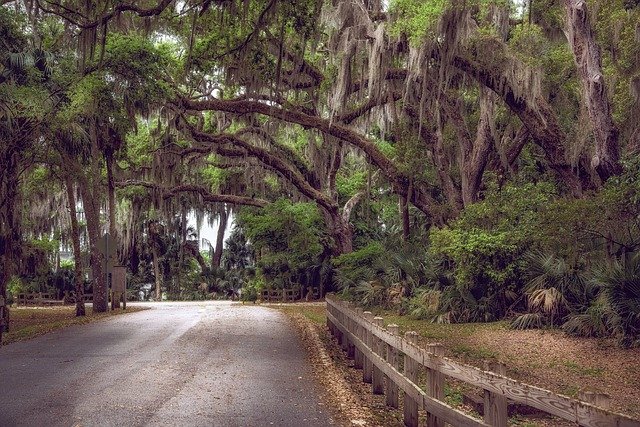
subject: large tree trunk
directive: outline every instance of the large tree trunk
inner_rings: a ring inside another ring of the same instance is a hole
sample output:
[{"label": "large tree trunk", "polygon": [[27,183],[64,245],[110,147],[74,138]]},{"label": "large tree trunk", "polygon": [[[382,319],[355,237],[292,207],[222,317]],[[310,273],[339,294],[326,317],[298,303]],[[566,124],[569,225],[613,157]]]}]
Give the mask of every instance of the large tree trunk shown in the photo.
[{"label": "large tree trunk", "polygon": [[[91,186],[86,178],[82,177],[79,180],[80,191],[82,196],[89,239],[90,255],[93,280],[93,312],[103,312],[107,311],[107,285],[106,281],[103,255],[99,249],[99,243],[101,239],[100,226],[100,187],[99,182]],[[100,178],[94,175],[91,179],[91,182]]]},{"label": "large tree trunk", "polygon": [[458,133],[461,137],[459,162],[461,179],[461,189],[463,204],[466,207],[474,203],[478,200],[480,187],[482,183],[482,177],[488,161],[493,138],[491,127],[494,117],[493,108],[494,104],[491,95],[486,88],[481,88],[480,101],[480,118],[477,127],[475,142],[471,140],[470,133],[466,127],[461,115],[458,120],[454,120],[454,125],[459,129]]},{"label": "large tree trunk", "polygon": [[611,109],[601,63],[601,52],[595,38],[585,0],[564,0],[567,13],[567,38],[572,49],[582,87],[582,95],[592,124],[595,143],[595,152],[591,164],[603,182],[612,176],[620,173],[622,169],[619,159],[620,154],[619,141],[619,132],[612,119]]},{"label": "large tree trunk", "polygon": [[219,217],[219,223],[216,238],[216,242],[213,256],[212,261],[212,266],[214,270],[219,269],[221,264],[221,260],[223,252],[224,240],[224,236],[226,231],[228,219],[228,208],[226,204],[220,212]]},{"label": "large tree trunk", "polygon": [[113,153],[109,150],[105,155],[105,160],[107,175],[108,203],[109,227],[109,233],[114,242],[117,242],[116,219],[115,185],[113,173]]},{"label": "large tree trunk", "polygon": [[161,301],[162,295],[161,286],[162,288],[162,281],[159,263],[159,258],[158,251],[156,245],[152,242],[152,247],[153,265],[155,280],[155,297],[157,301]]},{"label": "large tree trunk", "polygon": [[70,176],[68,174],[65,178],[65,183],[69,205],[71,225],[71,233],[74,256],[75,289],[76,301],[76,316],[85,316],[84,292],[83,275],[84,277],[80,239],[80,234],[76,209],[76,200],[72,181]]},{"label": "large tree trunk", "polygon": [[364,196],[364,192],[358,192],[346,202],[341,214],[338,209],[328,210],[323,210],[327,219],[328,227],[334,240],[334,249],[333,247],[334,256],[353,252],[353,231],[350,222],[350,218],[354,208]]},{"label": "large tree trunk", "polygon": [[[443,189],[453,217],[457,216],[462,208],[462,199],[460,190],[454,182],[450,174],[451,165],[448,157],[445,151],[442,129],[442,121],[439,113],[434,115],[430,110],[424,108],[423,113],[425,120],[421,120],[420,115],[416,109],[409,105],[406,105],[404,110],[411,119],[411,125],[414,131],[419,134],[420,139],[424,142],[426,149],[432,152],[432,159],[437,173],[441,188]],[[435,131],[429,127],[429,123],[435,123]],[[406,199],[406,196],[400,195],[400,199]]]},{"label": "large tree trunk", "polygon": [[[0,171],[0,297],[6,304],[8,283],[16,268],[16,263],[20,256],[21,228],[21,222],[19,212],[20,200],[19,179],[18,175],[20,158],[17,151],[8,147],[2,153],[2,171]],[[9,306],[4,306],[0,320],[0,344],[2,340],[2,334],[5,328],[9,329]]]},{"label": "large tree trunk", "polygon": [[162,234],[164,234],[163,227],[160,223],[154,220],[148,222],[148,240],[151,248],[155,282],[155,297],[157,301],[161,301],[162,295],[162,278],[160,266],[160,253]]}]

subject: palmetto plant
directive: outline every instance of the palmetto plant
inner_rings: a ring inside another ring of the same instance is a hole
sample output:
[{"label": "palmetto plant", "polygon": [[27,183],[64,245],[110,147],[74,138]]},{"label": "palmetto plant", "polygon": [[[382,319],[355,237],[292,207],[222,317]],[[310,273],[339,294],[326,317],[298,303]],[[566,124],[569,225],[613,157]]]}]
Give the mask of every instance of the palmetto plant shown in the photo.
[{"label": "palmetto plant", "polygon": [[409,300],[409,314],[414,317],[431,321],[437,321],[440,313],[440,300],[443,293],[439,290],[427,288],[419,288],[415,290],[415,296]]},{"label": "palmetto plant", "polygon": [[520,329],[535,328],[543,324],[558,325],[570,314],[584,311],[590,304],[597,293],[597,287],[587,280],[584,271],[569,264],[563,259],[547,253],[539,252],[532,252],[526,257],[529,264],[528,275],[528,281],[525,291],[530,312],[513,320],[512,327]]},{"label": "palmetto plant", "polygon": [[604,266],[594,269],[592,282],[601,287],[610,309],[610,317],[615,324],[615,328],[620,336],[620,343],[627,347],[640,345],[640,254],[636,253],[625,262],[616,262],[609,266]]}]

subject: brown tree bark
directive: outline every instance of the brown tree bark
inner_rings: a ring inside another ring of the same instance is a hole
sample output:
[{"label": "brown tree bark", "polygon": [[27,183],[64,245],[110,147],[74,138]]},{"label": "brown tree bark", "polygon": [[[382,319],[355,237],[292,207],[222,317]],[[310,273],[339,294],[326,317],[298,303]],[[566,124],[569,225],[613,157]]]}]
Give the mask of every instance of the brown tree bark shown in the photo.
[{"label": "brown tree bark", "polygon": [[353,251],[353,232],[349,222],[345,220],[344,216],[340,214],[337,210],[330,212],[323,210],[325,214],[325,220],[327,224],[334,241],[333,254],[335,257],[344,254],[349,253]]},{"label": "brown tree bark", "polygon": [[105,161],[107,176],[108,202],[109,226],[109,233],[114,242],[117,241],[116,220],[115,184],[113,172],[113,152],[110,150],[105,153]]},{"label": "brown tree bark", "polygon": [[457,134],[459,141],[459,154],[458,159],[461,181],[461,195],[465,208],[478,200],[480,187],[482,183],[482,177],[488,161],[493,139],[491,125],[494,119],[492,96],[486,88],[480,88],[480,116],[477,127],[475,139],[472,138],[471,133],[457,103],[445,95],[442,95],[442,104],[447,115]]},{"label": "brown tree bark", "polygon": [[[440,185],[444,192],[452,212],[453,217],[457,216],[462,208],[462,199],[460,190],[453,180],[450,173],[451,167],[449,159],[445,151],[440,114],[435,115],[425,109],[422,114],[426,120],[420,124],[420,115],[416,109],[409,105],[405,105],[405,111],[411,119],[411,126],[425,144],[425,149],[432,151],[432,157]],[[430,124],[435,125],[435,132],[430,125]]]},{"label": "brown tree bark", "polygon": [[[103,312],[107,311],[107,287],[104,264],[105,262],[103,255],[99,249],[99,243],[101,239],[100,226],[100,183],[94,181],[99,180],[99,174],[93,175],[89,181],[81,172],[77,178],[83,202],[89,240],[89,248],[93,280],[93,312]],[[94,167],[92,170],[99,169]]]},{"label": "brown tree bark", "polygon": [[156,244],[152,244],[152,249],[153,265],[155,280],[155,295],[156,301],[162,301],[162,281],[159,263],[159,258],[158,251],[155,245]]},{"label": "brown tree bark", "polygon": [[161,225],[154,221],[150,221],[148,225],[149,238],[152,254],[152,258],[155,281],[155,297],[157,301],[162,301],[162,278],[160,268],[159,242]]},{"label": "brown tree bark", "polygon": [[584,185],[576,174],[566,158],[564,143],[566,139],[566,135],[562,130],[555,114],[546,100],[540,97],[533,99],[526,99],[518,97],[506,77],[497,72],[486,69],[480,64],[457,55],[453,60],[453,65],[460,70],[474,78],[481,84],[495,92],[520,119],[529,131],[532,138],[543,150],[549,166],[566,186],[571,194],[576,197],[582,197]]},{"label": "brown tree bark", "polygon": [[610,177],[621,173],[619,138],[619,131],[613,121],[608,93],[602,68],[601,51],[597,43],[585,0],[565,0],[565,4],[567,19],[567,38],[572,49],[580,80],[582,84],[582,96],[591,121],[595,143],[595,153],[590,164],[596,171],[603,182]]},{"label": "brown tree bark", "polygon": [[[196,101],[182,98],[179,105],[183,108],[198,111],[210,110],[241,114],[257,113],[288,122],[298,124],[307,128],[312,128],[346,142],[362,150],[372,164],[376,166],[389,181],[394,192],[400,195],[407,196],[409,191],[409,178],[400,172],[396,165],[373,143],[351,128],[317,116],[313,116],[294,109],[286,109],[251,100],[226,100],[212,99],[204,101]],[[413,189],[410,201],[420,210],[429,215],[435,203],[426,185],[416,185]],[[203,133],[191,128],[191,132],[196,140],[204,142],[213,142],[224,143],[226,138],[228,143],[234,144],[233,135],[211,135]],[[273,159],[263,153],[254,155],[268,165],[270,161],[282,159]],[[323,194],[320,198],[316,197],[311,197],[320,203],[329,198]],[[236,145],[250,144],[236,138]],[[293,178],[300,173],[287,166],[288,171],[294,172]],[[247,150],[255,152],[259,147],[245,147]],[[333,206],[334,202],[330,200],[328,204]]]},{"label": "brown tree bark", "polygon": [[71,233],[74,256],[75,289],[76,301],[76,316],[85,316],[84,290],[83,279],[84,275],[80,239],[80,234],[76,209],[76,201],[72,179],[71,179],[70,175],[65,175],[65,184],[69,206],[71,226]]},{"label": "brown tree bark", "polygon": [[[18,174],[20,161],[19,151],[8,144],[1,152],[2,169],[0,173],[0,215],[0,297],[6,304],[8,283],[16,268],[16,263],[20,256],[21,228],[21,222],[19,212],[19,207],[21,203],[19,180]],[[0,321],[0,344],[5,327],[9,329],[9,307],[5,305]]]},{"label": "brown tree bark", "polygon": [[229,214],[227,206],[224,206],[219,215],[219,223],[217,231],[216,240],[216,244],[213,255],[212,262],[213,269],[219,269],[221,264],[221,260],[223,252],[224,240],[224,236],[226,231],[228,219]]},{"label": "brown tree bark", "polygon": [[180,193],[185,192],[191,192],[200,194],[204,203],[227,203],[237,205],[242,205],[258,207],[264,207],[270,203],[266,200],[255,198],[224,194],[214,194],[204,187],[190,184],[184,184],[173,187],[166,188],[152,182],[136,180],[129,180],[116,183],[117,187],[140,186],[155,190],[160,191],[164,199],[168,199],[175,196]]},{"label": "brown tree bark", "polygon": [[100,215],[102,197],[101,164],[100,160],[102,156],[98,147],[98,140],[95,122],[90,126],[91,144],[91,153],[88,170],[81,165],[75,163],[68,165],[74,168],[75,174],[82,198],[89,241],[89,249],[93,279],[93,312],[106,312],[108,308],[107,283],[105,265],[105,258],[98,247],[102,237]]}]

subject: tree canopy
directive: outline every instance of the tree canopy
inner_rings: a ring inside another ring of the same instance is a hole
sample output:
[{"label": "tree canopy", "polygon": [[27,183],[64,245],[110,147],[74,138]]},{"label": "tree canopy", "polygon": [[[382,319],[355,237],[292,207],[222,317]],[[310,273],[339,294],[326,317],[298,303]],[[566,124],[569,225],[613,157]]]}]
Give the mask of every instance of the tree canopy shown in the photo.
[{"label": "tree canopy", "polygon": [[[95,309],[105,310],[107,280],[99,248],[103,231],[118,237],[118,259],[137,283],[155,282],[157,299],[163,289],[174,297],[185,297],[186,283],[205,284],[201,292],[219,291],[231,281],[220,272],[238,263],[252,271],[241,279],[280,286],[296,282],[363,296],[374,291],[388,296],[379,301],[407,311],[427,295],[440,298],[431,313],[449,321],[489,320],[521,314],[568,321],[606,300],[614,320],[607,330],[636,341],[640,328],[625,316],[635,309],[613,303],[626,291],[640,302],[640,290],[601,280],[601,266],[627,272],[639,245],[637,172],[640,137],[640,6],[626,0],[400,0],[384,1],[258,0],[147,0],[115,1],[1,0],[0,17],[0,295],[5,296],[11,280],[35,280],[32,254],[40,253],[42,266],[62,247],[74,247],[76,295],[84,292],[84,269],[90,266]],[[594,272],[590,292],[553,294],[553,282],[528,287],[530,273],[546,259],[561,260],[571,272]],[[205,258],[198,247],[199,227],[206,219],[220,224],[218,237]],[[243,255],[222,252],[223,237],[229,217],[237,218],[233,248]],[[49,252],[40,248],[43,241],[57,241]],[[355,267],[362,278],[352,280]]]}]

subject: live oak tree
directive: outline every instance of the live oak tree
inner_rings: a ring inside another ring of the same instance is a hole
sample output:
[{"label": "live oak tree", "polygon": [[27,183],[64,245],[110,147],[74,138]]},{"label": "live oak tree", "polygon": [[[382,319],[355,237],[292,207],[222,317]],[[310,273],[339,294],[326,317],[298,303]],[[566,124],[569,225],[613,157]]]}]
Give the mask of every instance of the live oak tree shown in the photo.
[{"label": "live oak tree", "polygon": [[[563,198],[586,198],[623,172],[623,161],[638,149],[640,130],[636,117],[640,95],[638,31],[640,8],[626,1],[538,0],[523,3],[504,0],[397,0],[390,2],[309,0],[72,2],[2,1],[3,66],[0,87],[7,96],[1,111],[3,169],[0,176],[3,221],[0,232],[7,248],[20,247],[21,197],[18,173],[32,144],[42,137],[56,155],[43,156],[40,163],[51,162],[71,173],[60,175],[71,201],[71,188],[79,188],[87,224],[97,311],[107,308],[101,297],[105,276],[96,246],[104,228],[121,237],[121,258],[137,265],[145,238],[150,242],[158,297],[162,285],[158,233],[150,232],[149,223],[160,224],[176,239],[178,266],[190,255],[201,261],[189,245],[186,216],[191,210],[201,222],[206,213],[226,224],[229,213],[243,206],[264,207],[281,198],[316,203],[329,234],[333,256],[356,250],[354,222],[376,203],[397,203],[397,221],[407,242],[418,228],[444,227],[487,196],[490,188],[530,180],[551,180]],[[6,294],[6,282],[16,268],[15,251],[4,251],[0,291]],[[211,261],[214,269],[220,266],[223,230],[221,226]],[[41,37],[57,40],[54,57],[49,57],[38,43]],[[59,76],[55,88],[41,89],[51,68]],[[10,16],[25,17],[23,28],[12,25]],[[55,99],[55,110],[37,99]],[[118,206],[130,208],[118,221]],[[340,187],[345,178],[355,184]],[[22,76],[28,68],[37,74]]]}]

